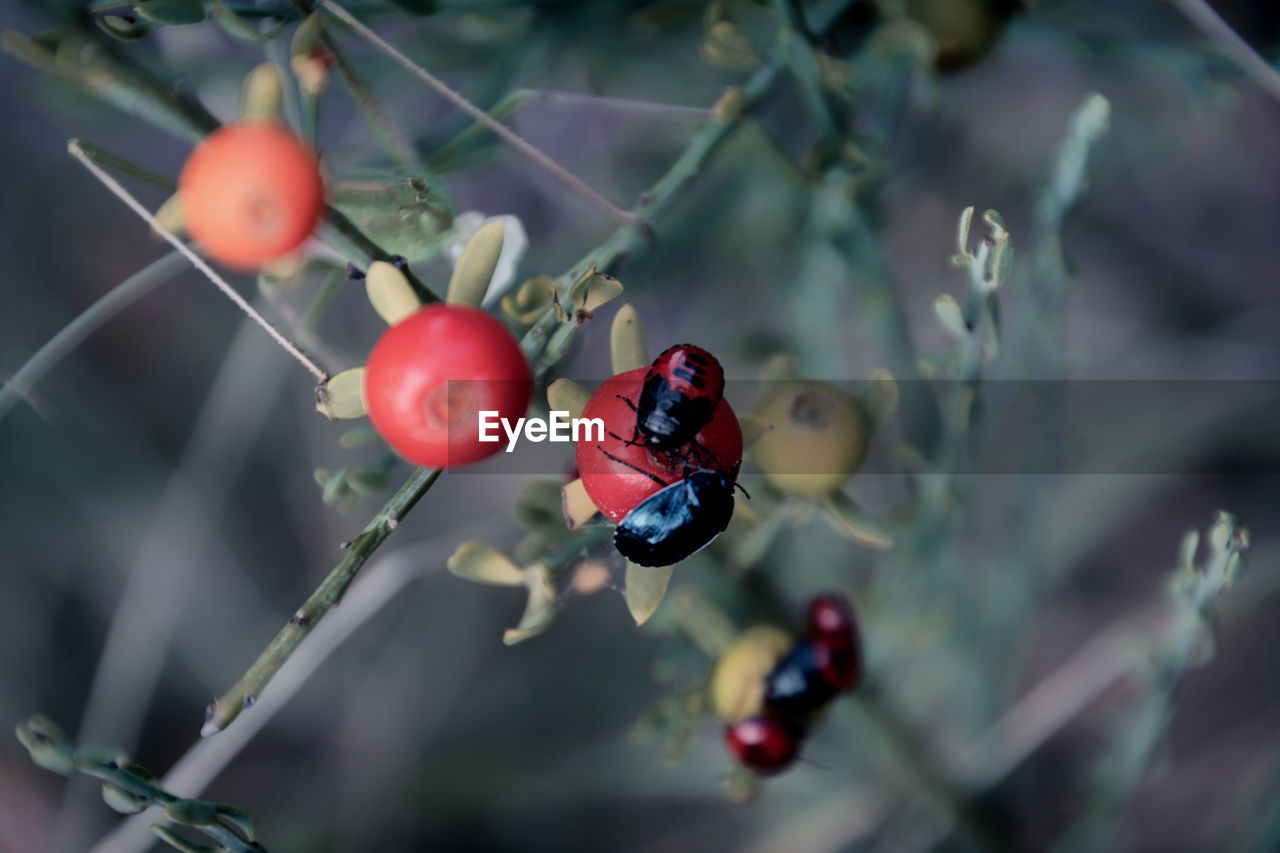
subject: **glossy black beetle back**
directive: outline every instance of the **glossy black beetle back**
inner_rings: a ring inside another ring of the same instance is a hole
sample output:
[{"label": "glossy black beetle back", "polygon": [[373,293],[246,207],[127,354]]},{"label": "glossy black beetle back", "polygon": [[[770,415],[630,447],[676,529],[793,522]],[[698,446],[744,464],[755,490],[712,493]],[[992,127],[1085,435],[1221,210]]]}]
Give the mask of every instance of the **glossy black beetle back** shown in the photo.
[{"label": "glossy black beetle back", "polygon": [[679,562],[707,545],[728,526],[734,507],[733,478],[722,472],[694,471],[684,478],[661,489],[634,507],[622,520],[615,531],[614,542],[619,552],[633,563],[644,566],[667,566]]}]

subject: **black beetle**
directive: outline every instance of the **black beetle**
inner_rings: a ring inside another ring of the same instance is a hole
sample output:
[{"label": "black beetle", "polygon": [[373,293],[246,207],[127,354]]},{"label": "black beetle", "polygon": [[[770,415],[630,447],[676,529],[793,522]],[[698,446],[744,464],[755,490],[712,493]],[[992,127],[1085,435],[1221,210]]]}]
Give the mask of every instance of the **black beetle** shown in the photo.
[{"label": "black beetle", "polygon": [[735,481],[737,472],[736,465],[731,473],[698,469],[687,472],[685,477],[664,487],[639,503],[624,516],[615,530],[614,541],[616,549],[632,563],[644,566],[665,566],[677,563],[704,547],[726,529],[733,514]]}]

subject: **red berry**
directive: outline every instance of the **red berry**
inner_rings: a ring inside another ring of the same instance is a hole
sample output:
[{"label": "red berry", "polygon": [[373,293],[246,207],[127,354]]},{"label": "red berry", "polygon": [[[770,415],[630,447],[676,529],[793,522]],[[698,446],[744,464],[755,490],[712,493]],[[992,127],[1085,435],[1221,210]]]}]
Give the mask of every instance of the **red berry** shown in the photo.
[{"label": "red berry", "polygon": [[[614,522],[620,522],[632,508],[663,487],[649,477],[608,456],[605,452],[659,478],[664,485],[683,479],[687,466],[678,453],[652,452],[640,443],[628,443],[635,433],[637,414],[627,400],[634,401],[639,398],[648,368],[638,368],[617,375],[604,382],[590,398],[583,413],[583,418],[601,418],[605,424],[606,434],[602,442],[579,442],[576,448],[577,467],[587,493],[597,507]],[[721,401],[709,423],[694,437],[694,441],[712,455],[722,471],[732,471],[741,461],[743,451],[742,434],[737,418],[727,401]]]},{"label": "red berry", "polygon": [[237,269],[254,270],[264,262],[293,251],[306,241],[323,211],[324,187],[315,155],[291,130],[276,121],[251,120],[229,124],[205,137],[188,158],[180,174],[178,192],[185,228],[206,254],[218,262]]},{"label": "red berry", "polygon": [[744,719],[727,727],[724,736],[726,748],[739,763],[759,773],[766,774],[779,772],[793,762],[798,752],[799,740],[789,727],[775,716],[765,714]]},{"label": "red berry", "polygon": [[463,305],[429,304],[384,331],[367,360],[364,382],[365,403],[372,425],[395,451],[412,463],[427,467],[455,467],[473,464],[505,448],[507,439],[500,427],[498,442],[480,442],[479,411],[492,411],[513,423],[526,414],[532,387],[531,371],[513,336],[500,321],[485,311]]}]

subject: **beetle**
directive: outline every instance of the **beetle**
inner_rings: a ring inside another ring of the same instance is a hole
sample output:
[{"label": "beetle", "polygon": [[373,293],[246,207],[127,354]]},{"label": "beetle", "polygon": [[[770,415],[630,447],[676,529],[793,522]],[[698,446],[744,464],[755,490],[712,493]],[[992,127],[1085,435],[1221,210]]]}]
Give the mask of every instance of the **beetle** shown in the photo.
[{"label": "beetle", "polygon": [[783,770],[795,760],[799,749],[800,736],[784,720],[768,714],[744,719],[728,726],[724,734],[724,741],[727,749],[738,762],[758,773],[769,774]]},{"label": "beetle", "polygon": [[777,663],[765,680],[765,706],[778,713],[794,717],[802,717],[818,709],[833,699],[838,691],[828,674],[836,654],[828,646],[810,641],[804,641],[799,643]]},{"label": "beetle", "polygon": [[599,448],[604,455],[651,478],[663,486],[631,509],[622,519],[615,530],[614,543],[618,551],[634,564],[645,566],[668,566],[683,560],[707,545],[726,529],[732,517],[734,506],[734,490],[743,488],[735,483],[740,463],[729,472],[700,468],[687,468],[682,478],[668,484],[653,474]]},{"label": "beetle", "polygon": [[623,398],[636,412],[636,427],[630,443],[642,443],[652,450],[673,451],[688,445],[703,427],[711,421],[714,411],[723,398],[725,382],[723,369],[714,356],[700,347],[686,343],[673,346],[662,352],[653,362],[647,371],[638,402]]}]

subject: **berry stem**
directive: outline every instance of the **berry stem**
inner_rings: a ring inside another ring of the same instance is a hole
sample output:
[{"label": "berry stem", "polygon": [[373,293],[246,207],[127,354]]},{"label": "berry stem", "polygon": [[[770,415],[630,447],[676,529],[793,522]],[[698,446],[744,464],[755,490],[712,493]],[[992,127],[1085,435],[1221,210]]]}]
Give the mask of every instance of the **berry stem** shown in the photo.
[{"label": "berry stem", "polygon": [[639,221],[635,214],[622,209],[602,196],[588,185],[517,134],[491,117],[441,80],[417,64],[375,33],[333,0],[317,0],[317,4],[351,28],[360,36],[383,52],[458,108],[486,127],[515,149],[546,170],[583,198],[620,222],[633,224]]},{"label": "berry stem", "polygon": [[328,374],[260,314],[206,262],[160,222],[126,189],[86,154],[79,140],[73,138],[68,145],[68,152],[78,160],[105,186],[177,250],[182,254],[243,312],[261,327],[288,353],[312,374],[319,383],[328,379]]},{"label": "berry stem", "polygon": [[253,704],[271,679],[324,615],[336,605],[368,559],[439,477],[441,470],[418,468],[355,538],[351,542],[343,557],[237,682],[208,708],[201,736],[209,736],[222,730],[236,718],[242,709]]}]

